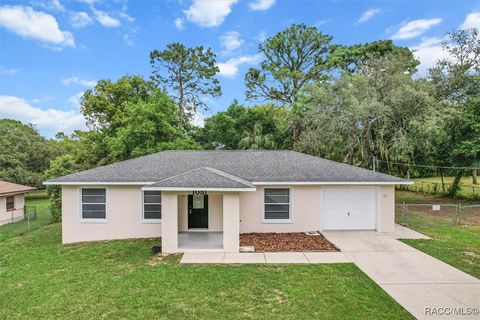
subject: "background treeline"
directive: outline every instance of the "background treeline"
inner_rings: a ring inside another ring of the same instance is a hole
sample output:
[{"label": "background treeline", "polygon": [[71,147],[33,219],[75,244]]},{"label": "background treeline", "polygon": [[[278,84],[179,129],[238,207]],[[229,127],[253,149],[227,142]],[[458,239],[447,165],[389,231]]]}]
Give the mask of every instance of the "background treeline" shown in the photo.
[{"label": "background treeline", "polygon": [[[153,72],[148,79],[134,75],[127,75],[115,81],[101,80],[82,96],[81,110],[87,121],[88,131],[78,131],[68,136],[59,132],[54,140],[42,138],[33,126],[10,120],[0,120],[0,179],[39,186],[44,179],[168,149],[290,149],[371,169],[374,157],[383,160],[375,164],[380,171],[404,177],[430,176],[439,174],[477,177],[473,166],[480,166],[480,35],[477,29],[455,31],[446,35],[443,47],[450,59],[440,60],[424,75],[417,75],[418,63],[410,49],[396,46],[389,40],[346,46],[335,44],[331,38],[310,25],[293,25],[261,43],[258,49],[264,58],[258,68],[250,68],[245,75],[245,96],[253,105],[245,106],[234,100],[227,109],[206,119],[204,128],[191,125],[196,112],[209,109],[207,101],[222,95],[215,55],[210,48],[199,47],[189,48],[180,43],[172,43],[162,50],[154,50],[149,54]],[[437,166],[466,167],[462,170],[436,170]],[[415,163],[432,167],[415,167]],[[456,191],[454,186],[450,191],[453,197]],[[400,165],[395,163],[407,163],[413,166]]]}]

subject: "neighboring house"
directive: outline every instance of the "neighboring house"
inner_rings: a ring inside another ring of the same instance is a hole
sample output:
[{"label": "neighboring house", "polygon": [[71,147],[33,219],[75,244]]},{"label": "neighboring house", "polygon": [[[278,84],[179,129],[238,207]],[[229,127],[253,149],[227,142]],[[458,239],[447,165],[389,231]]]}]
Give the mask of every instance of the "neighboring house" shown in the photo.
[{"label": "neighboring house", "polygon": [[31,187],[8,182],[4,181],[0,181],[0,225],[10,223],[24,219],[24,213],[25,193],[31,191],[36,190],[36,188]]},{"label": "neighboring house", "polygon": [[62,243],[131,238],[162,237],[162,252],[212,251],[239,252],[239,234],[251,232],[298,232],[322,230],[376,230],[380,232],[394,232],[394,205],[396,184],[410,184],[410,181],[380,173],[292,151],[165,151],[45,181],[44,185],[62,185]]}]

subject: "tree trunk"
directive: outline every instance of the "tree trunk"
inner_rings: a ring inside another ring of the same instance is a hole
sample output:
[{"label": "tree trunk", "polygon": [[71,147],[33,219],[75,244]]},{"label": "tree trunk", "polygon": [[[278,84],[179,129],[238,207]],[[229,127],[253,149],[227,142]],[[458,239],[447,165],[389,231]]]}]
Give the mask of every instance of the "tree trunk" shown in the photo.
[{"label": "tree trunk", "polygon": [[445,187],[444,180],[443,168],[440,168],[441,181],[442,185],[443,194],[447,194],[446,193]]},{"label": "tree trunk", "polygon": [[463,170],[459,170],[456,175],[454,181],[452,185],[449,189],[448,192],[448,196],[452,198],[456,197],[457,193],[460,188],[460,181],[463,175]]},{"label": "tree trunk", "polygon": [[302,130],[301,125],[299,120],[294,120],[292,124],[292,131],[293,137],[292,135],[293,143],[294,145],[298,140],[300,136]]},{"label": "tree trunk", "polygon": [[477,169],[473,169],[472,172],[472,184],[477,184],[477,177],[478,179],[477,173]]}]

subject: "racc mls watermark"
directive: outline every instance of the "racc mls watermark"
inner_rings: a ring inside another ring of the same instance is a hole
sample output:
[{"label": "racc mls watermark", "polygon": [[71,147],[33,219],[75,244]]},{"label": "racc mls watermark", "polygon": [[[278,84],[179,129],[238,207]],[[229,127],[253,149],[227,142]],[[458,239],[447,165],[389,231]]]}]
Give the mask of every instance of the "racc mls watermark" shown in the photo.
[{"label": "racc mls watermark", "polygon": [[480,314],[480,309],[476,308],[464,307],[426,307],[424,311],[426,316],[475,316]]}]

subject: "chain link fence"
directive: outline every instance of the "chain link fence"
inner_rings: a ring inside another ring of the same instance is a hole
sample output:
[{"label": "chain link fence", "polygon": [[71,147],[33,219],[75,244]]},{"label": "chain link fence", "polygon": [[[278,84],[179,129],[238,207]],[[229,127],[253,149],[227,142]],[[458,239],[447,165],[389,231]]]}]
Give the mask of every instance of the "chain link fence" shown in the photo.
[{"label": "chain link fence", "polygon": [[51,223],[52,221],[48,200],[47,198],[40,197],[38,198],[28,199],[27,203],[23,208],[19,208],[12,211],[9,211],[0,215],[0,242],[14,236],[23,234],[34,230]]},{"label": "chain link fence", "polygon": [[476,226],[480,226],[480,205],[446,204],[409,204],[403,203],[395,205],[395,222],[404,226],[431,227],[456,226],[461,225]]},{"label": "chain link fence", "polygon": [[22,221],[26,222],[27,230],[28,232],[35,223],[36,218],[37,220],[37,210],[36,206],[27,206],[27,205],[22,208],[17,208],[13,210],[10,210],[5,213],[1,215],[2,219],[0,219],[0,226],[8,224],[15,223]]}]

